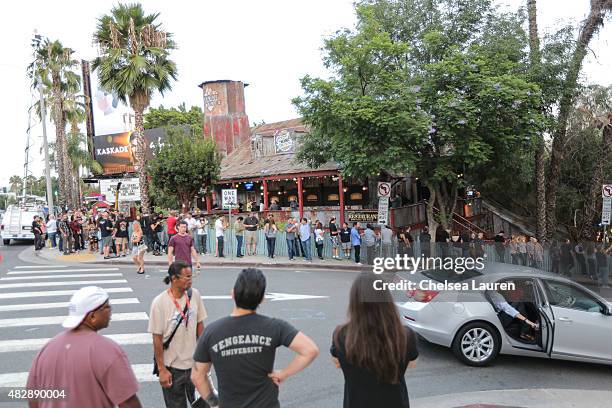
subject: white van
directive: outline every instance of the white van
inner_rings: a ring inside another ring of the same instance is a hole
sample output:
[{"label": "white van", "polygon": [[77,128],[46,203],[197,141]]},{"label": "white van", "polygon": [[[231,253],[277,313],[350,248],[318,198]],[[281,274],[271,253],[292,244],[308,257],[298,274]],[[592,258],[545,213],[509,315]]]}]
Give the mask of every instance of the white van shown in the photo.
[{"label": "white van", "polygon": [[39,205],[28,203],[24,204],[9,205],[2,219],[2,223],[0,226],[0,234],[4,245],[9,245],[11,240],[34,240],[34,235],[32,231],[32,223],[35,216],[39,216],[44,217],[42,209]]}]

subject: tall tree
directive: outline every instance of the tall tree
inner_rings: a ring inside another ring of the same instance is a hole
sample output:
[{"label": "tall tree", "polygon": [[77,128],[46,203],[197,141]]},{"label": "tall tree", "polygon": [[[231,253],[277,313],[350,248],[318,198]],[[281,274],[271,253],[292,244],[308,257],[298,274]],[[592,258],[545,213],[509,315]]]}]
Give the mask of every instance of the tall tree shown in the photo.
[{"label": "tall tree", "polygon": [[150,212],[150,203],[146,170],[146,150],[144,134],[144,110],[149,106],[152,95],[156,90],[162,93],[171,89],[171,81],[176,80],[177,72],[175,63],[169,59],[169,52],[176,47],[170,33],[161,30],[161,24],[157,22],[159,14],[146,14],[140,4],[118,5],[111,10],[110,14],[99,17],[94,40],[99,46],[101,55],[93,61],[93,69],[97,71],[101,86],[105,89],[114,93],[124,102],[128,101],[135,113],[135,130],[137,139],[136,166],[139,176],[142,209],[146,212]]},{"label": "tall tree", "polygon": [[[541,133],[536,140],[536,153],[534,159],[535,174],[534,175],[534,183],[536,190],[536,237],[542,243],[546,237],[546,196],[545,169],[546,165],[545,156],[545,141]],[[530,61],[531,65],[532,77],[536,79],[540,78],[542,61],[541,59],[540,42],[537,21],[537,0],[527,0],[527,4],[529,28]]]},{"label": "tall tree", "polygon": [[568,68],[563,86],[563,91],[559,105],[559,114],[553,140],[546,195],[547,199],[546,215],[547,223],[547,236],[551,236],[556,227],[556,212],[558,189],[560,182],[561,168],[566,140],[568,121],[578,86],[578,79],[582,66],[583,61],[587,53],[589,44],[599,29],[603,26],[606,15],[612,11],[612,0],[591,0],[589,16],[582,24]]},{"label": "tall tree", "polygon": [[[450,227],[459,189],[468,181],[466,175],[473,179],[484,169],[495,167],[505,172],[513,162],[514,152],[531,148],[533,138],[541,127],[539,87],[527,81],[520,34],[520,23],[513,17],[483,13],[477,21],[473,8],[457,26],[479,28],[477,33],[472,32],[467,45],[448,45],[448,36],[432,27],[419,41],[418,54],[424,56],[422,60],[411,58],[412,44],[396,39],[398,35],[386,32],[385,16],[395,14],[381,12],[382,2],[376,2],[375,6],[358,6],[358,29],[341,31],[325,42],[324,63],[335,75],[328,80],[305,77],[302,81],[304,96],[293,100],[312,132],[304,137],[298,157],[313,167],[330,159],[339,162],[345,174],[353,176],[371,176],[383,170],[398,172],[414,171],[430,192],[428,211],[431,226],[434,219],[446,227]],[[469,30],[459,29],[457,38],[465,39]],[[432,213],[434,204],[438,209],[436,216]]]},{"label": "tall tree", "polygon": [[204,138],[199,134],[194,136],[189,134],[182,128],[168,128],[168,143],[155,147],[155,160],[148,163],[147,171],[150,176],[154,188],[162,192],[168,197],[175,197],[181,204],[184,212],[188,211],[194,199],[201,190],[209,188],[219,179],[221,157],[213,140],[209,138]]},{"label": "tall tree", "polygon": [[14,175],[10,177],[9,182],[9,190],[14,193],[19,194],[23,189],[23,178],[17,175]]},{"label": "tall tree", "polygon": [[78,62],[73,57],[74,50],[63,46],[59,41],[50,41],[49,39],[36,36],[33,41],[34,55],[34,60],[27,69],[34,89],[42,82],[44,96],[47,100],[55,127],[57,151],[57,168],[60,186],[59,198],[61,204],[68,204],[71,196],[71,165],[67,150],[66,137],[66,113],[65,106],[67,93],[74,84],[79,82],[79,76],[73,71]]}]

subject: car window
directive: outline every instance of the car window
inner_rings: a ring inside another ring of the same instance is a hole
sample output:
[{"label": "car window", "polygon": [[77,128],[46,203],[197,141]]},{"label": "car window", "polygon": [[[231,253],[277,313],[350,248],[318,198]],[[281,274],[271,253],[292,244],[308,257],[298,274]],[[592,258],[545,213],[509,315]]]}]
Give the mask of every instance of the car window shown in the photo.
[{"label": "car window", "polygon": [[549,280],[544,280],[544,284],[549,303],[553,306],[575,309],[590,312],[595,312],[599,313],[601,310],[601,306],[597,299],[575,286],[566,283]]}]

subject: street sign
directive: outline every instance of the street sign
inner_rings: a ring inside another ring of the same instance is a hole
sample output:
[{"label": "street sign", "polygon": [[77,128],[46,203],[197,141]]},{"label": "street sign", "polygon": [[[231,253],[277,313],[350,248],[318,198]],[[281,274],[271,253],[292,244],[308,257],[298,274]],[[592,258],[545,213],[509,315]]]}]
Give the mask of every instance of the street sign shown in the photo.
[{"label": "street sign", "polygon": [[391,184],[387,182],[379,182],[378,185],[377,193],[379,198],[384,197],[390,197],[391,188]]},{"label": "street sign", "polygon": [[605,198],[612,198],[612,184],[604,184],[602,187],[602,197]]},{"label": "street sign", "polygon": [[603,198],[602,213],[602,219],[601,224],[604,225],[609,225],[611,224],[612,212],[612,197],[607,196]]},{"label": "street sign", "polygon": [[229,209],[234,208],[238,206],[237,195],[237,189],[222,189],[222,208],[225,209]]},{"label": "street sign", "polygon": [[381,197],[379,198],[378,209],[378,224],[380,225],[384,225],[388,224],[389,208],[389,198],[387,197]]}]

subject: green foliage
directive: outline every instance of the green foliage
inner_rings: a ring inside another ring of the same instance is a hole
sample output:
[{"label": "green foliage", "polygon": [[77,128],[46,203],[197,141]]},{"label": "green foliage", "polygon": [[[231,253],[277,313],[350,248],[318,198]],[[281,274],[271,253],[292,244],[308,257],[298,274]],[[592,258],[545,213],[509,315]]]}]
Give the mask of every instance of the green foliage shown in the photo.
[{"label": "green foliage", "polygon": [[[580,231],[586,220],[582,210],[590,199],[590,190],[594,171],[597,161],[601,160],[602,130],[596,127],[593,118],[609,114],[612,110],[612,87],[590,86],[584,88],[577,98],[570,116],[565,153],[566,160],[562,161],[561,172],[561,179],[557,212],[559,223],[571,231]],[[604,169],[604,182],[612,180],[612,161],[606,161]],[[574,221],[576,221],[576,227],[574,230]]]},{"label": "green foliage", "polygon": [[[42,197],[46,197],[46,178],[43,176],[37,178],[29,174],[25,181],[26,183],[26,194]],[[9,181],[9,190],[19,196],[22,194],[24,179],[23,177],[16,175],[12,175]],[[51,178],[53,192],[54,191],[58,191],[59,187],[58,179],[56,177]]]},{"label": "green foliage", "polygon": [[175,197],[175,200],[187,205],[201,190],[209,187],[219,179],[221,157],[213,140],[199,136],[195,137],[189,135],[181,128],[169,128],[167,141],[161,146],[155,146],[155,159],[148,163],[147,172],[151,178],[152,186],[157,192],[162,192],[167,196],[161,201],[166,201],[170,197]]},{"label": "green foliage", "polygon": [[202,131],[203,117],[203,113],[201,107],[193,106],[187,111],[184,103],[175,108],[165,108],[161,105],[157,108],[151,108],[144,116],[145,123],[144,124],[145,129],[150,129],[154,128],[175,126],[184,125],[189,125],[193,135],[201,135]]},{"label": "green foliage", "polygon": [[[450,183],[457,187],[457,174],[465,173],[471,181],[482,181],[485,172],[493,162],[500,171],[507,171],[506,164],[513,164],[516,153],[532,149],[532,141],[542,126],[543,120],[539,111],[541,97],[539,88],[528,81],[526,58],[523,48],[525,36],[517,16],[496,14],[488,7],[489,1],[461,2],[463,12],[446,21],[440,5],[425,1],[375,1],[373,6],[362,6],[357,9],[359,22],[355,31],[344,30],[325,41],[324,63],[335,75],[328,80],[305,77],[302,81],[304,96],[295,99],[294,103],[311,128],[311,133],[305,136],[298,157],[312,166],[331,160],[338,162],[346,175],[371,176],[383,170],[398,172],[412,170],[427,183]],[[416,23],[407,11],[400,16],[410,19],[403,22],[394,10],[408,3],[420,6],[409,9],[422,18]]]},{"label": "green foliage", "polygon": [[101,86],[105,89],[114,93],[124,102],[129,102],[134,109],[148,106],[152,92],[156,90],[162,93],[171,89],[171,80],[176,80],[177,72],[175,63],[168,58],[171,49],[176,48],[172,38],[172,34],[161,30],[161,24],[157,22],[158,13],[146,15],[140,3],[126,5],[120,4],[112,8],[110,15],[104,15],[98,19],[97,29],[94,35],[94,39],[101,49],[101,55],[93,60],[92,68],[97,71]]}]

